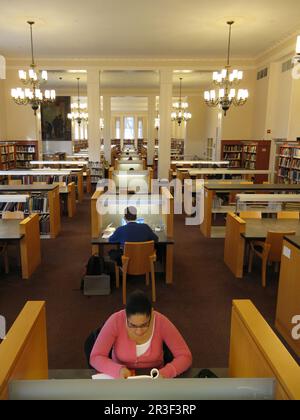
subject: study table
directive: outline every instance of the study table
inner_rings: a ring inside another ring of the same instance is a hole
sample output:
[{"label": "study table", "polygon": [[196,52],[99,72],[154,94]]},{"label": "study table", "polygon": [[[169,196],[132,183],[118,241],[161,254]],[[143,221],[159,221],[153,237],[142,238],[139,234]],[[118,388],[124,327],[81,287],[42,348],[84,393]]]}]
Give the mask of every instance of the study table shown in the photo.
[{"label": "study table", "polygon": [[40,265],[41,261],[40,233],[39,224],[39,216],[36,214],[30,216],[23,220],[4,220],[0,219],[0,242],[11,244],[16,242],[19,244],[21,261],[22,279],[28,279],[32,275],[36,268]]},{"label": "study table", "polygon": [[111,245],[108,240],[102,238],[103,233],[108,225],[112,224],[115,227],[121,226],[125,210],[129,206],[135,206],[137,210],[137,217],[143,219],[143,222],[149,225],[159,238],[159,243],[166,252],[163,252],[164,258],[166,278],[166,283],[170,285],[173,281],[174,227],[173,219],[174,217],[174,201],[173,197],[167,189],[163,187],[161,189],[161,195],[135,194],[126,196],[117,194],[104,193],[104,189],[100,189],[95,192],[91,200],[91,221],[92,253],[98,252],[99,247],[101,251],[104,246]]},{"label": "study table", "polygon": [[245,249],[246,241],[257,240],[265,240],[267,236],[268,231],[283,232],[296,232],[296,235],[300,235],[300,224],[299,220],[275,219],[268,218],[264,219],[248,219],[244,220],[233,213],[228,213],[227,217],[225,243],[224,248],[224,262],[232,272],[236,278],[242,278],[245,258]]},{"label": "study table", "polygon": [[[204,236],[209,238],[214,237],[225,237],[225,230],[223,226],[213,226],[213,218],[214,214],[222,214],[226,215],[229,211],[235,212],[235,204],[224,206],[215,206],[214,199],[218,193],[224,194],[228,193],[233,195],[239,192],[256,193],[300,193],[300,185],[294,184],[255,184],[235,183],[234,181],[226,183],[222,183],[222,181],[210,180],[212,181],[206,181],[204,185],[204,217],[203,222],[199,228]],[[193,186],[193,193],[196,192]],[[272,213],[269,210],[268,213]]]}]

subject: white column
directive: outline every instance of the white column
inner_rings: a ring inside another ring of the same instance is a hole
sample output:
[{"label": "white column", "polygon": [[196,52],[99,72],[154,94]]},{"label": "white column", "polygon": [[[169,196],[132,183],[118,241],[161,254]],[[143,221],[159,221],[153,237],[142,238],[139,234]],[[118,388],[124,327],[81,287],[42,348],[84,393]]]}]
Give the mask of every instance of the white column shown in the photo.
[{"label": "white column", "polygon": [[153,162],[155,150],[155,128],[154,126],[156,114],[155,110],[156,106],[156,96],[153,95],[148,97],[148,120],[147,141],[147,161],[148,165],[153,165]]},{"label": "white column", "polygon": [[89,116],[88,133],[88,140],[89,160],[96,162],[100,161],[100,135],[101,137],[100,128],[100,86],[99,69],[90,69],[87,73],[87,89],[88,111]]},{"label": "white column", "polygon": [[172,100],[172,70],[160,70],[160,96],[159,109],[160,119],[159,142],[158,167],[158,179],[168,179],[168,172],[170,167],[171,137],[171,122]]},{"label": "white column", "polygon": [[104,94],[103,99],[103,106],[104,128],[104,155],[106,160],[110,163],[111,163],[111,97]]},{"label": "white column", "polygon": [[134,118],[134,146],[137,150],[138,144],[138,116],[137,114]]},{"label": "white column", "polygon": [[40,107],[34,117],[35,121],[35,125],[36,139],[38,142],[38,158],[39,160],[43,160],[43,144],[42,137],[41,118],[41,112]]},{"label": "white column", "polygon": [[124,145],[124,116],[122,115],[120,115],[120,144],[121,150],[123,149]]}]

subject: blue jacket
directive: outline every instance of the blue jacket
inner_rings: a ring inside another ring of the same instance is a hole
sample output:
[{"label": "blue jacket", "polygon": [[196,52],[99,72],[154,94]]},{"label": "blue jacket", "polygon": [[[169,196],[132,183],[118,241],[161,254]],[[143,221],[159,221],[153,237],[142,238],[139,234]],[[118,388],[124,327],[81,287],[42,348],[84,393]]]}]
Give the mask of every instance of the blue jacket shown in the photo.
[{"label": "blue jacket", "polygon": [[158,242],[158,237],[147,224],[139,224],[135,222],[131,222],[123,226],[119,227],[109,239],[109,242],[114,243],[119,243],[123,245],[126,242],[143,242],[152,241]]}]

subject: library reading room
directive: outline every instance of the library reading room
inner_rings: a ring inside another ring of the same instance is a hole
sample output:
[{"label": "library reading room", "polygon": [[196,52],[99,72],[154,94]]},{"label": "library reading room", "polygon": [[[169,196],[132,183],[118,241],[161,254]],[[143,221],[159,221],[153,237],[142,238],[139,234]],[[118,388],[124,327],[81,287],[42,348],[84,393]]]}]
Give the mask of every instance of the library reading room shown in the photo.
[{"label": "library reading room", "polygon": [[[90,0],[83,3],[77,0],[43,2],[28,0],[25,8],[16,0],[1,3],[0,30],[0,400],[102,400],[104,414],[137,414],[145,400],[155,401],[148,414],[173,414],[176,406],[176,414],[200,415],[199,400],[300,400],[300,5],[299,0],[203,1]],[[135,400],[124,412],[122,403],[106,405],[113,400]]]}]

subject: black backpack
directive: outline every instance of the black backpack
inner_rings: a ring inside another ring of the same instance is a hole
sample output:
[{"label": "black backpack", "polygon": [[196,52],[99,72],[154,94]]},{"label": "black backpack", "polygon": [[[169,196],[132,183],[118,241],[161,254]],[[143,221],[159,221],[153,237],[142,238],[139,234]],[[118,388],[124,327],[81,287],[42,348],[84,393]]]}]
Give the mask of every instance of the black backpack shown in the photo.
[{"label": "black backpack", "polygon": [[87,276],[100,275],[104,273],[105,266],[104,259],[102,256],[96,255],[92,255],[89,259],[86,268],[86,274]]}]

